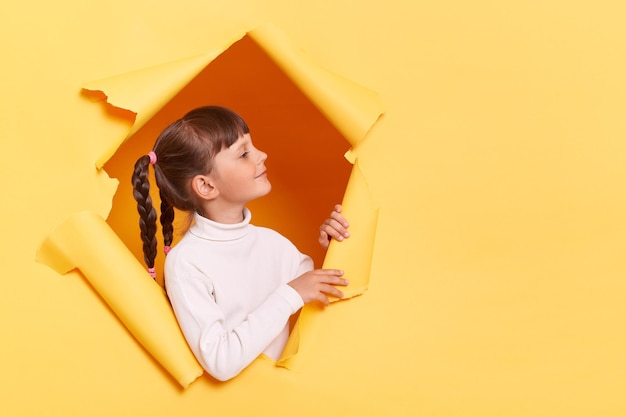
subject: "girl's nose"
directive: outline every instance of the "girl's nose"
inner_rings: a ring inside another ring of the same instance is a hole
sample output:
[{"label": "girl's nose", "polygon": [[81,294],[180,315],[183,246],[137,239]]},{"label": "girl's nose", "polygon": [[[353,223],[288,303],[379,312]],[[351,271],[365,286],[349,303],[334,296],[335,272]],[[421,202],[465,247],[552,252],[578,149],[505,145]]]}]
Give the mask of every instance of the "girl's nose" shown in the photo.
[{"label": "girl's nose", "polygon": [[265,161],[267,159],[268,155],[264,152],[260,150],[258,150],[259,156],[259,163],[261,163]]}]

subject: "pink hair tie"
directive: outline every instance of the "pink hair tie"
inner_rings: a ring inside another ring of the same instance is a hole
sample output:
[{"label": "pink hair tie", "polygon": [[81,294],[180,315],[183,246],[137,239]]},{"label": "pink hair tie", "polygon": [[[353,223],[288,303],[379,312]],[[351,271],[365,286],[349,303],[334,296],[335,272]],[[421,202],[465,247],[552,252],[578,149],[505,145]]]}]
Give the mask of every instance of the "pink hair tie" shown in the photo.
[{"label": "pink hair tie", "polygon": [[148,154],[148,155],[150,159],[150,163],[153,165],[155,165],[157,161],[157,157],[155,153],[156,152],[150,151]]},{"label": "pink hair tie", "polygon": [[167,246],[164,246],[163,250],[165,255],[166,255],[170,252],[171,248],[172,247],[165,245]]},{"label": "pink hair tie", "polygon": [[153,279],[156,279],[156,272],[155,268],[148,268],[148,272]]}]

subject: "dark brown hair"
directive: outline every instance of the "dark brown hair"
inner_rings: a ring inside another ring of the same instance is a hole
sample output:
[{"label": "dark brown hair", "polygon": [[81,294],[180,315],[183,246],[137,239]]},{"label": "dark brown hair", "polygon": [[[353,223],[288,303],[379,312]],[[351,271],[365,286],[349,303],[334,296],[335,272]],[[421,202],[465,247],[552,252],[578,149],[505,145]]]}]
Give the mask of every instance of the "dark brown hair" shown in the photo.
[{"label": "dark brown hair", "polygon": [[[161,221],[165,246],[171,246],[173,235],[174,208],[188,212],[201,212],[200,202],[191,189],[191,179],[197,175],[208,175],[213,167],[212,161],[216,154],[236,142],[238,138],[249,132],[248,126],[240,116],[231,110],[218,106],[205,106],[193,110],[171,124],[160,134],[156,141],[153,151],[156,156],[156,161],[154,165],[156,182],[158,187],[161,201]],[[150,194],[150,183],[148,173],[150,158],[147,154],[137,159],[132,177],[133,192],[140,218],[139,222],[145,263],[150,268],[154,268],[154,260],[156,256],[156,220],[157,216]]]}]

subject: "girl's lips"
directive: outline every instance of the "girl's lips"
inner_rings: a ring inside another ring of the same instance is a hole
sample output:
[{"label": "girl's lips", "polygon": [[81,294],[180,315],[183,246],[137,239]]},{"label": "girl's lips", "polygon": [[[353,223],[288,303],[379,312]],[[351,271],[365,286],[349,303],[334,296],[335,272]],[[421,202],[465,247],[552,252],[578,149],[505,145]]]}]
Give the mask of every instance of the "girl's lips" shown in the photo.
[{"label": "girl's lips", "polygon": [[262,172],[262,173],[255,177],[255,178],[259,178],[265,176],[266,176],[267,172],[267,171],[268,170]]}]

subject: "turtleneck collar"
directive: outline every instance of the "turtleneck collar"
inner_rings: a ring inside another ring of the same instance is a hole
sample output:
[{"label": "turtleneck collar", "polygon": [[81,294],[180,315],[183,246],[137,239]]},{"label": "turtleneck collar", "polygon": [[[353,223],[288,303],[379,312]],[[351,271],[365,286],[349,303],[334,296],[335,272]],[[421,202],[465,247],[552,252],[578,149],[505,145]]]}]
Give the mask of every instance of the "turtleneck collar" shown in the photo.
[{"label": "turtleneck collar", "polygon": [[243,212],[244,218],[242,222],[233,224],[225,224],[216,222],[202,216],[197,213],[194,214],[194,222],[189,231],[192,234],[203,239],[215,241],[233,241],[244,237],[249,231],[251,216],[251,212],[245,207]]}]

